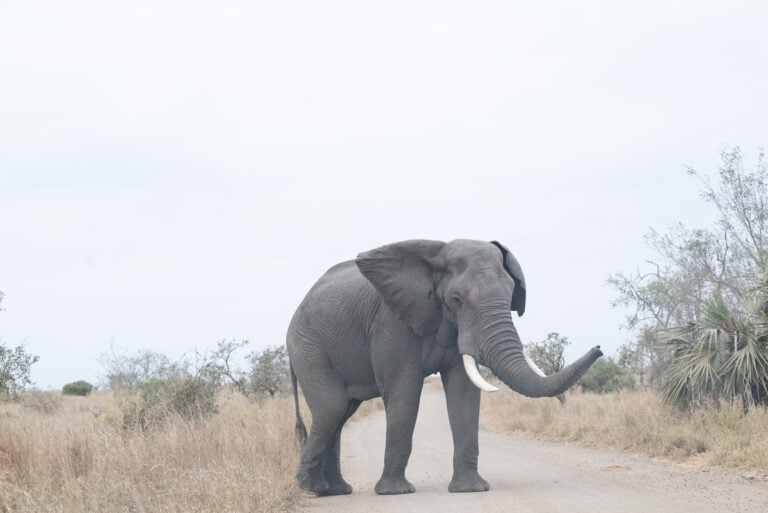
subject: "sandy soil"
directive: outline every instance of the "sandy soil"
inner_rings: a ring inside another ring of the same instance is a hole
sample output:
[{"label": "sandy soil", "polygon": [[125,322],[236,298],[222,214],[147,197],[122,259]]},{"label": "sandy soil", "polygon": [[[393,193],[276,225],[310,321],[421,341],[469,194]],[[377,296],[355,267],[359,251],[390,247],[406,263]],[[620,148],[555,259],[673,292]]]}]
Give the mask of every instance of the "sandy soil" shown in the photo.
[{"label": "sandy soil", "polygon": [[377,513],[441,511],[446,512],[536,512],[549,513],[612,512],[631,513],[718,512],[763,513],[768,511],[768,484],[718,472],[698,470],[621,453],[539,441],[517,436],[495,434],[484,430],[480,434],[480,473],[492,485],[489,493],[451,494],[446,491],[451,475],[452,444],[442,391],[425,385],[407,476],[417,489],[415,494],[395,496],[378,496],[372,491],[383,465],[385,423],[384,412],[379,412],[359,422],[348,424],[343,435],[342,450],[342,468],[346,480],[356,488],[351,496],[307,498],[301,511],[312,513],[360,512]]}]

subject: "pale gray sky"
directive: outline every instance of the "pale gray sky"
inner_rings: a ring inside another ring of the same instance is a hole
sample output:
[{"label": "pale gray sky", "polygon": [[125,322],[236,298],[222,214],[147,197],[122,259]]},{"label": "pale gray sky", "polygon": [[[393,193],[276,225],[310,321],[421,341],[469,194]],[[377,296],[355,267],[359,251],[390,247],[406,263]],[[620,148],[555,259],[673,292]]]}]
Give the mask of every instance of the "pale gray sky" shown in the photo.
[{"label": "pale gray sky", "polygon": [[22,343],[40,357],[32,377],[43,389],[79,379],[95,380],[101,368],[95,358],[110,347],[155,349],[175,358],[190,349],[211,347],[222,338],[248,338],[256,348],[283,343],[288,321],[307,290],[330,265],[382,244],[410,238],[501,240],[516,254],[524,269],[529,287],[527,314],[516,322],[525,341],[543,339],[550,330],[570,337],[569,361],[596,343],[611,353],[629,336],[620,329],[624,313],[609,307],[608,273],[636,269],[648,255],[641,236],[652,226],[661,229],[677,221],[707,225],[712,218],[684,166],[715,173],[721,149],[737,144],[751,158],[767,143],[768,39],[766,2],[648,1],[407,2],[217,1],[0,0],[0,288],[6,295],[0,319],[0,336],[6,345]]}]

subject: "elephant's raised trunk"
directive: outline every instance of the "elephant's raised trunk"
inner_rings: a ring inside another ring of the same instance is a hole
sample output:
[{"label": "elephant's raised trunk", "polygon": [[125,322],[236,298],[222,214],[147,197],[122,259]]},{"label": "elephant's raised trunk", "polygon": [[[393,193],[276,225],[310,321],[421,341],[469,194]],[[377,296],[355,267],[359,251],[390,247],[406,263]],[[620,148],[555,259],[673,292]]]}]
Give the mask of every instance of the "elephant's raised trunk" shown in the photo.
[{"label": "elephant's raised trunk", "polygon": [[548,376],[542,376],[535,372],[528,363],[523,352],[523,347],[510,315],[506,310],[500,313],[493,314],[493,318],[483,322],[482,334],[479,346],[482,363],[490,368],[492,372],[508,386],[517,392],[530,397],[556,396],[563,393],[575,383],[603,353],[597,345],[585,355],[559,372]]}]

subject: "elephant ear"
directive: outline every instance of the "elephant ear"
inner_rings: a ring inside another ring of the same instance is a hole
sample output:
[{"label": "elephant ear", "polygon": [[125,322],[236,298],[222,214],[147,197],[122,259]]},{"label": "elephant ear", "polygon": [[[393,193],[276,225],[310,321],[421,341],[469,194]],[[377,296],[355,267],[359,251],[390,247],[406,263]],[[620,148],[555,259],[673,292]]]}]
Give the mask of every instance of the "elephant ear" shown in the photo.
[{"label": "elephant ear", "polygon": [[426,240],[410,240],[387,245],[359,254],[355,262],[363,276],[369,280],[382,297],[386,305],[393,310],[400,320],[404,321],[419,335],[427,335],[437,329],[441,319],[441,310],[436,296],[434,276],[436,269],[434,263],[438,254],[445,247],[445,242]]},{"label": "elephant ear", "polygon": [[515,285],[511,303],[511,310],[517,312],[520,317],[524,314],[526,303],[526,288],[525,279],[520,264],[511,252],[502,244],[497,241],[491,241],[501,252],[503,265],[508,274],[512,277]]}]

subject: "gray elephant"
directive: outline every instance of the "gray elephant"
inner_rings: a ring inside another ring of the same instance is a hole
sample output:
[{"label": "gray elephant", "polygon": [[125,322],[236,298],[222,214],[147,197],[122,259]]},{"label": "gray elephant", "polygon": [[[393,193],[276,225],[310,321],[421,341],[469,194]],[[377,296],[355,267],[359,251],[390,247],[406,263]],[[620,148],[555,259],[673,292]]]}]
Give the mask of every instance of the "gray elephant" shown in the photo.
[{"label": "gray elephant", "polygon": [[[293,317],[286,336],[297,407],[297,431],[305,433],[297,476],[298,485],[319,495],[351,494],[352,489],[340,473],[339,447],[342,428],[363,401],[382,396],[386,413],[386,443],[383,474],[374,488],[377,494],[402,494],[416,491],[405,476],[424,377],[439,371],[444,387],[454,446],[453,476],[448,489],[452,492],[488,491],[490,485],[477,473],[480,390],[497,390],[479,375],[477,362],[486,366],[511,389],[530,397],[557,396],[570,387],[602,354],[598,345],[565,369],[546,378],[534,370],[527,361],[509,310],[524,313],[526,290],[522,268],[508,249],[498,242],[410,240],[379,247],[329,269],[310,290]],[[298,411],[296,379],[300,385],[313,417],[308,438]]]}]

